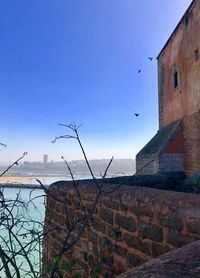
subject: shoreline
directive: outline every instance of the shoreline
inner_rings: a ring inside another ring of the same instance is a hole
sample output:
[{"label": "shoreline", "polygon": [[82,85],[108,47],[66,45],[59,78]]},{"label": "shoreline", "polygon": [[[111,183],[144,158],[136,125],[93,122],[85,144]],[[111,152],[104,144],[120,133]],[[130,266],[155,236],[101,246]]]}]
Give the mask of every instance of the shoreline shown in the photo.
[{"label": "shoreline", "polygon": [[67,180],[67,177],[61,176],[56,176],[58,175],[52,176],[45,176],[47,175],[41,176],[17,176],[13,175],[11,176],[2,176],[0,179],[0,187],[25,188],[41,188],[40,184],[36,181],[36,179],[41,180],[42,183],[46,186],[48,186],[53,183],[60,180]]},{"label": "shoreline", "polygon": [[63,176],[49,176],[45,175],[39,176],[40,175],[36,176],[17,176],[14,175],[10,176],[2,176],[0,179],[0,184],[3,183],[32,183],[34,181],[37,185],[36,179],[57,179],[65,177]]},{"label": "shoreline", "polygon": [[[3,188],[16,188],[23,189],[21,188],[32,189],[42,189],[40,185],[32,184],[23,184],[19,183],[21,184],[13,183],[14,184],[8,183],[0,183],[0,189]],[[47,185],[46,187],[48,187]]]}]

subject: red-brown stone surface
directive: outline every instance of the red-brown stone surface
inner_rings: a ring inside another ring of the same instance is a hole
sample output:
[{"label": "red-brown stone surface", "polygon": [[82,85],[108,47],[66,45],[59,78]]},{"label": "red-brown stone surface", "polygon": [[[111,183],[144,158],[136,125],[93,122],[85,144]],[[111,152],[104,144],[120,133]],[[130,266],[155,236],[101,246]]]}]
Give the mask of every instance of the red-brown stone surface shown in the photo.
[{"label": "red-brown stone surface", "polygon": [[[169,251],[200,239],[200,196],[193,194],[173,192],[147,188],[143,187],[127,186],[122,185],[119,189],[110,194],[104,194],[98,203],[91,223],[86,228],[79,241],[69,254],[64,255],[63,262],[70,262],[73,258],[76,262],[78,269],[84,269],[85,277],[92,277],[91,272],[95,265],[100,266],[98,276],[111,275],[108,277],[114,277],[119,274],[154,258]],[[71,182],[59,182],[50,186],[50,193],[47,197],[47,207],[45,221],[45,230],[47,233],[44,239],[44,267],[52,264],[61,247],[66,234],[66,217],[64,205],[57,200],[64,199],[72,222],[83,214],[83,209],[73,188]],[[87,208],[91,207],[92,202],[95,198],[96,187],[92,181],[80,182],[80,191],[84,204]],[[104,184],[104,190],[108,192],[117,186],[113,184]],[[73,236],[81,229],[81,223],[75,229]],[[43,277],[47,278],[49,274],[45,274]],[[51,198],[51,193],[55,198]]]},{"label": "red-brown stone surface", "polygon": [[[160,127],[166,126],[167,125],[174,121],[190,115],[200,109],[200,80],[199,76],[200,66],[200,1],[196,0],[192,7],[185,16],[178,27],[174,32],[167,45],[158,58],[159,85]],[[173,80],[173,74],[176,69],[178,72],[179,86],[174,89]],[[196,49],[199,51],[199,57],[196,61],[195,54]]]},{"label": "red-brown stone surface", "polygon": [[119,278],[132,278],[130,277],[137,278],[196,278],[200,277],[200,259],[199,261],[200,253],[200,241],[195,242],[183,247],[172,251],[153,260],[131,270],[116,277]]}]

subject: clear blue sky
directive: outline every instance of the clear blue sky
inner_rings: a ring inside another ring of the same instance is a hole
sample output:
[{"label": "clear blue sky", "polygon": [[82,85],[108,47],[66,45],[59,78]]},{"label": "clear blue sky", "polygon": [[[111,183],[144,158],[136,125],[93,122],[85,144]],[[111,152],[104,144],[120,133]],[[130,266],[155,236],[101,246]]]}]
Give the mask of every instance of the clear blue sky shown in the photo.
[{"label": "clear blue sky", "polygon": [[[188,6],[192,0],[52,0],[7,0],[1,1],[0,12],[0,94],[1,98],[0,107],[0,141],[7,144],[7,148],[0,151],[0,161],[6,161],[14,159],[24,151],[28,152],[27,160],[42,160],[43,153],[48,153],[50,159],[58,160],[62,154],[69,160],[81,158],[81,154],[76,144],[65,140],[54,144],[50,142],[54,137],[65,133],[64,129],[56,124],[61,123],[84,123],[79,133],[90,158],[110,158],[113,154],[117,158],[134,158],[136,154],[158,130],[157,86],[157,66],[156,57]],[[147,59],[148,55],[154,57],[152,63]],[[133,116],[135,112],[139,113],[138,117]],[[138,69],[142,69],[141,74],[137,73]]]}]

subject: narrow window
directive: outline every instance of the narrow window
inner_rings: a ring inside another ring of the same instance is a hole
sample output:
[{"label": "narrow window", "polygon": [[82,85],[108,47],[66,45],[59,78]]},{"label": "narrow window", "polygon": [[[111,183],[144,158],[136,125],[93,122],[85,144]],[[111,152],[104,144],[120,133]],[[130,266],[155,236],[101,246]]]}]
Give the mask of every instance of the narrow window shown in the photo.
[{"label": "narrow window", "polygon": [[175,90],[178,86],[178,72],[179,71],[175,70],[173,76],[173,82],[174,88]]},{"label": "narrow window", "polygon": [[199,58],[199,49],[197,48],[194,53],[194,56],[196,62]]},{"label": "narrow window", "polygon": [[189,22],[189,15],[187,14],[185,14],[184,19],[185,25],[187,26]]}]

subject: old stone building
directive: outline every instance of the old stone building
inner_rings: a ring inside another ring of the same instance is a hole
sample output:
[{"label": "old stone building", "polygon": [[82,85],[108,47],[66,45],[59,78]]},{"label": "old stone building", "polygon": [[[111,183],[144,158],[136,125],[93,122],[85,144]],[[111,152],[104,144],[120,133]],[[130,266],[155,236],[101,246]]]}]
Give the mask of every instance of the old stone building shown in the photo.
[{"label": "old stone building", "polygon": [[[136,155],[136,165],[137,171],[143,167],[139,174],[152,174],[161,171],[185,171],[188,176],[200,170],[200,0],[193,0],[189,7],[183,16],[170,37],[162,49],[157,58],[158,64],[158,88],[159,110],[159,129],[157,133],[143,149]],[[149,163],[146,167],[143,166]]]}]

